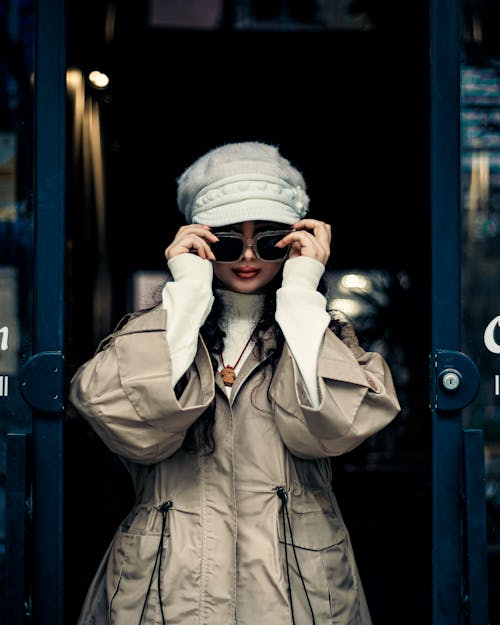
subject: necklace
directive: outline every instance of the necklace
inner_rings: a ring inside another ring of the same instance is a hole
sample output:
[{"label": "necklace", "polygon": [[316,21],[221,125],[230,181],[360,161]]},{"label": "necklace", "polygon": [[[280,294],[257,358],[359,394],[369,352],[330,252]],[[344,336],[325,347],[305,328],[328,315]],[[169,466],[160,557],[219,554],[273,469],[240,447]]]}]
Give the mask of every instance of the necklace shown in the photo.
[{"label": "necklace", "polygon": [[234,365],[226,365],[224,362],[223,356],[221,353],[221,359],[223,368],[220,372],[224,385],[228,387],[232,386],[234,382],[236,377],[235,370],[252,338],[251,334],[245,345],[237,360]]}]

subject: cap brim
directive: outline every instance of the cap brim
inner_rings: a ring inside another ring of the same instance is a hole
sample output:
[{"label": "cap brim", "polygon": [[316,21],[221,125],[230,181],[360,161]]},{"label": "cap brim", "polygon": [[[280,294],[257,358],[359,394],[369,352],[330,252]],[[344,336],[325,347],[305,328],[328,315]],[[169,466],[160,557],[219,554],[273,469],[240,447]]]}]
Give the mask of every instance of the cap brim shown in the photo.
[{"label": "cap brim", "polygon": [[295,223],[301,219],[299,215],[288,205],[278,201],[266,199],[248,199],[217,206],[212,209],[208,209],[193,217],[193,223],[217,227],[248,221],[269,221],[291,225]]}]

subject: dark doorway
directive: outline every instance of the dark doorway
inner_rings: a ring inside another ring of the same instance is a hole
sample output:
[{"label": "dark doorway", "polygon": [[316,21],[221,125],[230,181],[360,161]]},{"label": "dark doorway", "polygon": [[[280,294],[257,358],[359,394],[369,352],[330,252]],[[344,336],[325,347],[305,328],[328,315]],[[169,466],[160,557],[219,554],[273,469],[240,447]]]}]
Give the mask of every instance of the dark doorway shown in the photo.
[{"label": "dark doorway", "polygon": [[[86,95],[100,112],[104,199],[96,202],[96,176],[79,161],[78,141],[73,140],[68,153],[68,376],[95,351],[98,335],[101,339],[133,305],[133,276],[139,271],[165,271],[163,251],[183,221],[176,207],[176,177],[201,153],[226,141],[259,140],[280,145],[284,154],[303,171],[311,197],[311,212],[333,224],[331,271],[333,290],[340,275],[354,271],[372,276],[376,289],[370,296],[358,292],[350,295],[364,306],[357,322],[362,343],[382,350],[395,372],[403,409],[395,423],[353,452],[334,460],[334,488],[348,524],[375,625],[400,625],[426,625],[430,622],[431,574],[430,432],[428,423],[429,283],[430,262],[428,153],[428,30],[426,2],[380,2],[376,11],[353,1],[351,16],[363,16],[359,29],[345,21],[337,27],[318,22],[316,13],[286,13],[286,23],[258,13],[259,3],[233,3],[254,6],[253,21],[236,28],[231,3],[225,3],[222,17],[211,27],[151,26],[149,4],[86,2],[68,2],[68,66],[78,68],[84,77],[94,68],[110,73],[110,88],[98,91],[86,84]],[[89,583],[113,533],[132,501],[131,485],[119,461],[109,453],[82,420],[69,412],[66,424],[66,622],[74,623]]]}]

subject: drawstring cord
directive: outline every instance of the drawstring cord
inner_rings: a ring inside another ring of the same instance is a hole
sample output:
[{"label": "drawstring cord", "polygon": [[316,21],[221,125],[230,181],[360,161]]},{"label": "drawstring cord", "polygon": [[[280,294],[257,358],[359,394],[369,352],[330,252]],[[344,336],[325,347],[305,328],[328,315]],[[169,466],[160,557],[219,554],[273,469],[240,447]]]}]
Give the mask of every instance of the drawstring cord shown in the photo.
[{"label": "drawstring cord", "polygon": [[288,590],[292,621],[293,625],[295,625],[295,621],[292,597],[288,557],[287,528],[290,535],[290,543],[292,547],[294,558],[310,611],[312,620],[312,625],[316,624],[313,610],[301,571],[294,542],[292,528],[287,503],[287,490],[282,486],[276,488],[276,492],[282,503],[281,512],[283,528],[285,556]]},{"label": "drawstring cord", "polygon": [[282,502],[281,510],[283,530],[284,536],[285,560],[286,564],[287,584],[289,599],[292,621],[293,625],[295,625],[295,621],[291,588],[289,567],[288,558],[288,550],[286,540],[286,531],[285,514],[287,495],[285,489],[282,487],[278,487],[276,490],[278,496]]},{"label": "drawstring cord", "polygon": [[[313,610],[300,567],[293,537],[293,533],[287,503],[288,496],[285,488],[281,486],[276,488],[277,495],[282,502],[281,511],[284,539],[285,556],[288,592],[289,597],[292,621],[293,625],[296,625],[292,597],[292,587],[290,581],[290,570],[288,558],[287,529],[290,536],[290,543],[292,547],[294,558],[310,611],[312,620],[312,625],[316,624]],[[138,625],[141,625],[146,609],[156,569],[158,568],[157,580],[158,588],[158,595],[162,621],[162,625],[166,625],[166,621],[164,613],[161,587],[163,550],[166,524],[168,512],[173,505],[172,501],[167,501],[160,506],[159,510],[162,515],[162,523],[159,543],[151,575],[142,609]]]},{"label": "drawstring cord", "polygon": [[145,612],[156,569],[158,564],[157,585],[158,583],[158,596],[162,620],[162,625],[166,625],[166,620],[164,615],[161,585],[161,581],[162,577],[161,573],[163,550],[165,531],[168,511],[173,505],[172,501],[167,501],[160,506],[159,510],[162,515],[162,523],[160,539],[151,576],[149,582],[138,625],[141,625]]}]

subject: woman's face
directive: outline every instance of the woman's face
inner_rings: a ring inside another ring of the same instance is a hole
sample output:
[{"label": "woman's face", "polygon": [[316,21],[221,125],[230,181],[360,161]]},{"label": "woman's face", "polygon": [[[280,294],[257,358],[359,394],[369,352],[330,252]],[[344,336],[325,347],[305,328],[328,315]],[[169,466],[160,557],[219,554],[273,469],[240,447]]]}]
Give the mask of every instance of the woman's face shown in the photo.
[{"label": "woman's face", "polygon": [[[215,275],[224,286],[229,290],[241,293],[260,293],[264,288],[279,272],[283,266],[283,262],[276,262],[262,261],[256,256],[252,247],[247,246],[242,259],[233,263],[218,263],[214,261],[213,266]],[[290,226],[274,222],[252,221],[244,221],[227,227],[214,229],[215,234],[219,231],[237,232],[243,234],[248,243],[257,234],[264,231],[289,229]]]}]

